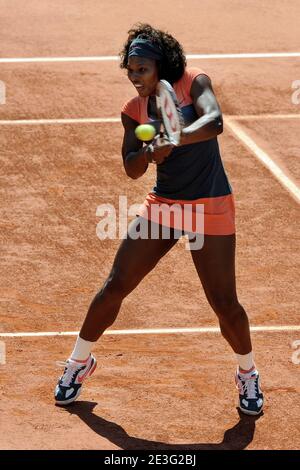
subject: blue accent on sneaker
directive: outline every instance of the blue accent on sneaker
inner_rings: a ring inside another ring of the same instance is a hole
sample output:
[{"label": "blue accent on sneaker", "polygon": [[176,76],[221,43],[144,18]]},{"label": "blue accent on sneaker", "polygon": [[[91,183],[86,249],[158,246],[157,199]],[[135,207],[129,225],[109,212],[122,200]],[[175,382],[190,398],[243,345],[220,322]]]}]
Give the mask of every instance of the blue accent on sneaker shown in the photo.
[{"label": "blue accent on sneaker", "polygon": [[91,376],[95,369],[97,364],[95,357],[90,354],[90,355],[86,363],[83,364],[69,359],[64,363],[59,363],[59,365],[65,365],[64,374],[61,376],[55,389],[55,401],[57,405],[66,405],[71,403],[77,399],[80,395],[83,381],[88,377]]},{"label": "blue accent on sneaker", "polygon": [[264,400],[263,394],[260,388],[260,379],[259,374],[256,369],[248,374],[241,374],[238,367],[235,378],[237,387],[239,391],[239,407],[242,412],[249,415],[256,415],[260,414],[263,408]]}]

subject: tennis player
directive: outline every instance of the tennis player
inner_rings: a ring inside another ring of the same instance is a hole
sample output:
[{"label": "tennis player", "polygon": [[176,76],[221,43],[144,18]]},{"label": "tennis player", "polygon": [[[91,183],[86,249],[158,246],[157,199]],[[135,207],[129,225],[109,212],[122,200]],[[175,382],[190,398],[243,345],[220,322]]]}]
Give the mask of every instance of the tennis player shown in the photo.
[{"label": "tennis player", "polygon": [[[160,229],[158,237],[135,237],[141,224],[157,224],[161,230],[163,226],[153,208],[169,207],[174,204],[183,208],[187,202],[194,218],[200,203],[204,209],[204,227],[190,227],[181,233],[203,234],[204,242],[202,248],[189,250],[208,301],[218,318],[222,335],[235,353],[237,364],[235,379],[239,394],[239,406],[242,412],[252,415],[258,415],[264,406],[258,371],[254,362],[247,314],[238,300],[236,289],[235,266],[235,214],[232,190],[222,164],[218,145],[217,136],[223,132],[222,116],[209,76],[199,68],[186,67],[186,60],[182,47],[174,37],[147,24],[138,24],[129,31],[127,40],[121,53],[121,68],[126,69],[130,81],[136,90],[137,96],[124,104],[121,115],[124,132],[122,150],[124,169],[130,178],[137,179],[145,173],[152,162],[156,165],[157,173],[156,184],[143,203],[136,218],[129,224],[127,236],[122,240],[109,275],[101,288],[92,301],[80,332],[55,391],[56,404],[65,405],[74,401],[80,394],[83,381],[93,373],[96,367],[96,359],[91,353],[93,347],[104,331],[114,323],[124,299],[156,265],[159,261],[178,241],[178,228],[174,221],[169,221],[170,236],[166,239]],[[134,131],[139,124],[150,122],[160,130],[155,95],[159,79],[165,79],[173,86],[186,124],[182,131],[180,144],[175,147],[166,139],[163,145],[158,145],[157,139],[146,145],[137,139]]]}]

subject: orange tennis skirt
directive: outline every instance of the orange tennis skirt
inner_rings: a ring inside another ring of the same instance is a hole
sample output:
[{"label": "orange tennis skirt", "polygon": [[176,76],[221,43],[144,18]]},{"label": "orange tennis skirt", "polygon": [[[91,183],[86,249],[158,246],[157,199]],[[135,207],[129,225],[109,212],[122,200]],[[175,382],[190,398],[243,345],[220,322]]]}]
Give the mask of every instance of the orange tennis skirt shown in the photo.
[{"label": "orange tennis skirt", "polygon": [[197,233],[209,235],[229,235],[235,233],[235,206],[233,194],[223,196],[208,198],[202,198],[194,200],[178,200],[170,199],[158,196],[153,193],[149,193],[136,214],[161,225],[180,230],[183,232]]}]

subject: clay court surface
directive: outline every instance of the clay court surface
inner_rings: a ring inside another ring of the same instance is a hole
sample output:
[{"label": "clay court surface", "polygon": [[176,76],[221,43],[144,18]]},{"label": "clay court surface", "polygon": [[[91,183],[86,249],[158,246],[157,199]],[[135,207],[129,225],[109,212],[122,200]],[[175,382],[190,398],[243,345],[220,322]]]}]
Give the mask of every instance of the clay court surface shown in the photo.
[{"label": "clay court surface", "polygon": [[[0,449],[298,449],[300,445],[299,365],[292,361],[293,343],[300,339],[299,304],[299,194],[295,188],[300,179],[299,149],[300,105],[292,102],[292,83],[299,79],[299,51],[299,29],[300,6],[298,1],[173,1],[142,3],[135,1],[39,1],[0,1],[1,19],[0,44],[0,79],[6,88],[6,103],[0,106],[0,338],[6,345],[6,364],[0,364]],[[207,303],[189,253],[180,241],[124,302],[117,321],[95,347],[98,366],[93,378],[87,381],[79,401],[70,407],[60,408],[53,406],[53,391],[61,371],[55,361],[67,359],[76,336],[45,336],[47,332],[75,332],[79,330],[90,301],[107,276],[120,240],[100,240],[96,235],[98,205],[109,203],[118,208],[120,196],[126,196],[129,204],[140,204],[153,185],[155,177],[154,165],[140,180],[130,180],[123,170],[120,152],[122,125],[108,119],[119,118],[122,103],[136,93],[114,59],[105,56],[116,56],[131,25],[138,21],[146,21],[170,31],[183,45],[187,54],[221,54],[271,53],[275,56],[189,59],[189,65],[201,67],[210,75],[225,118],[225,129],[219,140],[223,161],[235,194],[237,214],[237,278],[239,297],[249,315],[252,327],[262,327],[252,335],[256,361],[261,373],[266,400],[264,414],[256,418],[240,415],[236,409],[237,397],[234,382],[235,359],[228,345],[217,331],[200,329],[218,327],[216,317]],[[257,159],[257,148],[245,146],[244,133],[283,173],[278,179]],[[20,58],[52,58],[79,57],[78,61],[16,61]],[[200,328],[193,332],[175,332],[174,328]],[[108,122],[91,122],[90,118],[107,118]],[[63,120],[85,118],[85,122]],[[24,335],[41,332],[41,336]]]}]

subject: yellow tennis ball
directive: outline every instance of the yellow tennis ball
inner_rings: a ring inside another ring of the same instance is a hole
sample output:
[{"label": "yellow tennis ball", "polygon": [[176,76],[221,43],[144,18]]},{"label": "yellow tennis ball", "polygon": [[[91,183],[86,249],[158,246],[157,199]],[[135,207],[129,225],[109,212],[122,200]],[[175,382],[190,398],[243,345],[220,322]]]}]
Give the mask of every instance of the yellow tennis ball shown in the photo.
[{"label": "yellow tennis ball", "polygon": [[135,130],[135,134],[138,139],[144,141],[149,141],[153,139],[156,133],[156,130],[154,126],[150,124],[144,124],[137,126]]}]

